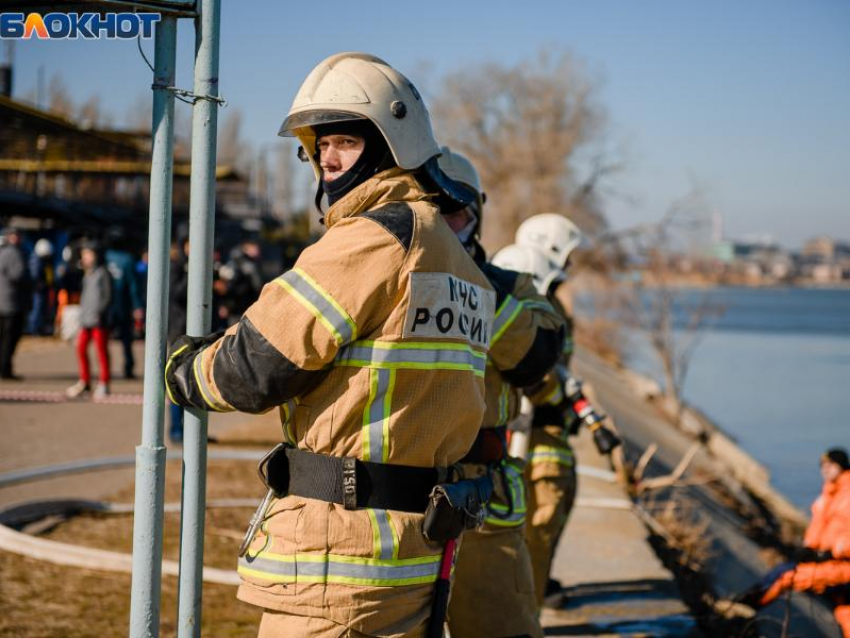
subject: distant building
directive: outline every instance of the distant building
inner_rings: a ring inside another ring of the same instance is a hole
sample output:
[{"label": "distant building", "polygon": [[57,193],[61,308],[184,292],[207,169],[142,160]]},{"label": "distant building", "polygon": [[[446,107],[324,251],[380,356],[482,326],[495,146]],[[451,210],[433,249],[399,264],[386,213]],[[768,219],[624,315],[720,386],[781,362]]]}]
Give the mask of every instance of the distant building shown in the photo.
[{"label": "distant building", "polygon": [[735,248],[732,242],[728,240],[720,240],[713,243],[710,253],[711,257],[725,264],[729,264],[735,259]]},{"label": "distant building", "polygon": [[[9,223],[34,231],[66,230],[73,236],[98,234],[110,226],[122,226],[142,243],[147,239],[151,158],[151,137],[148,131],[120,131],[90,127],[0,94],[0,214],[0,226]],[[235,243],[244,232],[257,232],[274,223],[269,213],[268,203],[251,196],[250,184],[230,166],[216,166],[216,236],[225,243]],[[189,182],[191,166],[187,156],[178,152],[174,159],[173,214],[176,223],[186,224],[189,206]]]},{"label": "distant building", "polygon": [[836,245],[836,241],[829,237],[821,236],[808,241],[804,246],[801,253],[804,260],[820,263],[826,263],[831,262],[835,259]]},{"label": "distant building", "polygon": [[822,236],[806,242],[800,256],[800,268],[802,277],[818,283],[834,283],[850,279],[850,243],[834,239],[830,237]]}]

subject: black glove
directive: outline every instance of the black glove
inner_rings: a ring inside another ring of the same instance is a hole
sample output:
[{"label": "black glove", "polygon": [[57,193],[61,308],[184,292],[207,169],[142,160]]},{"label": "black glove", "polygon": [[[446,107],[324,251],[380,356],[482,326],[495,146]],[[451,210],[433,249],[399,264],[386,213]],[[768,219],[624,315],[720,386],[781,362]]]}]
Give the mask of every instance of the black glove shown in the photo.
[{"label": "black glove", "polygon": [[186,403],[178,398],[183,395],[178,389],[180,385],[176,377],[182,370],[185,364],[196,355],[198,351],[220,339],[224,334],[224,330],[206,336],[196,337],[185,335],[179,337],[171,346],[165,369],[165,381],[171,397],[178,405],[192,405],[192,403]]},{"label": "black glove", "polygon": [[796,562],[801,563],[823,562],[834,559],[830,550],[821,551],[806,547],[795,550],[793,557]]}]

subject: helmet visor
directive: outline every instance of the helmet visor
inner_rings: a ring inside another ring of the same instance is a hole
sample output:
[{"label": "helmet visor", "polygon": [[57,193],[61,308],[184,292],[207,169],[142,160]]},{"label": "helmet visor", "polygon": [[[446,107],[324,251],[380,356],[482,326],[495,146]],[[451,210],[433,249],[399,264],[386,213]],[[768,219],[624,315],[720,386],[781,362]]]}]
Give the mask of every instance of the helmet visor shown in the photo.
[{"label": "helmet visor", "polygon": [[360,115],[341,111],[315,110],[317,111],[305,111],[289,115],[284,121],[280,128],[278,135],[284,137],[295,137],[295,130],[303,128],[318,125],[339,122],[368,119]]},{"label": "helmet visor", "polygon": [[436,156],[429,159],[423,166],[425,173],[438,189],[440,195],[439,204],[442,214],[451,214],[465,207],[479,202],[479,194],[475,189],[463,183],[452,179],[439,167]]}]

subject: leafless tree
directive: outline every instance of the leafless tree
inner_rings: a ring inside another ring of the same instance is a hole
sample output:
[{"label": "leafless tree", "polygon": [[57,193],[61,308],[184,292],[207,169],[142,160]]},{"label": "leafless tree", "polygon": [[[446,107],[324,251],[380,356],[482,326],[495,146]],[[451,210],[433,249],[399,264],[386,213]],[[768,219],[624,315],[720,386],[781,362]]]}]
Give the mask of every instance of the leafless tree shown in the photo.
[{"label": "leafless tree", "polygon": [[151,91],[138,94],[130,107],[125,113],[125,125],[132,130],[145,131],[151,128],[152,120],[152,100]]},{"label": "leafless tree", "polygon": [[595,98],[596,88],[581,66],[570,54],[543,51],[534,59],[512,66],[489,63],[462,69],[445,77],[430,102],[438,138],[444,143],[468,156],[478,169],[488,200],[483,239],[488,248],[495,249],[511,242],[516,228],[527,217],[543,212],[554,212],[567,215],[586,231],[593,233],[606,227],[599,196],[600,184],[621,167],[604,150],[605,114]]},{"label": "leafless tree", "polygon": [[251,172],[251,165],[254,161],[253,152],[249,144],[242,138],[242,113],[238,108],[230,111],[225,118],[218,135],[218,153],[219,161],[223,164],[232,166],[247,175]]},{"label": "leafless tree", "polygon": [[76,109],[66,84],[60,75],[54,74],[51,78],[48,90],[48,110],[63,117],[69,118],[73,118]]},{"label": "leafless tree", "polygon": [[695,224],[700,223],[707,205],[701,192],[695,190],[672,205],[659,223],[641,226],[619,235],[618,240],[622,242],[632,242],[632,251],[638,258],[639,277],[633,278],[629,284],[630,294],[624,296],[624,318],[627,324],[645,334],[661,366],[665,393],[671,403],[678,424],[684,409],[683,390],[693,356],[711,321],[722,315],[725,310],[708,292],[698,292],[679,285],[679,274],[676,267],[676,252],[677,232],[686,232]]},{"label": "leafless tree", "polygon": [[113,119],[101,108],[101,99],[99,95],[92,95],[76,110],[75,117],[76,121],[84,128],[103,128],[111,125]]}]

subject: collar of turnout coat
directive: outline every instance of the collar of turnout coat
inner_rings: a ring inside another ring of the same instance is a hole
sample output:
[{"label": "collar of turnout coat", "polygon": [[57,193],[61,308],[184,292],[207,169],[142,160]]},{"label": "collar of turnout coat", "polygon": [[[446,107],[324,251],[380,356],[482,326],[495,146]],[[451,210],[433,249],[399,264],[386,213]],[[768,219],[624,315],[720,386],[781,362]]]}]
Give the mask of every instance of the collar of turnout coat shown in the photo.
[{"label": "collar of turnout coat", "polygon": [[386,202],[403,202],[426,201],[432,199],[433,195],[427,193],[416,179],[411,171],[394,167],[377,174],[351,191],[329,208],[324,218],[326,227],[330,229],[337,221],[372,209]]}]

